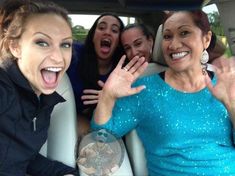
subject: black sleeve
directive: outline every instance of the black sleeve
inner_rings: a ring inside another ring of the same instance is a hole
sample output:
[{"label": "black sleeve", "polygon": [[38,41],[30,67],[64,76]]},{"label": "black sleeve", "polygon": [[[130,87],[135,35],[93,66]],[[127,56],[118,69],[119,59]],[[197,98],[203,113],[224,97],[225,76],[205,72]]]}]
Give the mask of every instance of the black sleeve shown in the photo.
[{"label": "black sleeve", "polygon": [[29,174],[35,176],[62,176],[68,174],[72,174],[76,176],[79,176],[79,171],[75,171],[77,170],[73,168],[65,165],[66,164],[61,163],[61,162],[49,160],[49,159],[39,154],[33,159],[35,160],[32,160],[27,168],[27,174]]},{"label": "black sleeve", "polygon": [[[7,81],[3,80],[1,76],[0,78],[0,115],[3,114],[4,116],[4,112],[13,107],[12,104],[14,100],[15,94],[14,90],[13,89],[10,84],[7,83]],[[0,73],[1,75],[1,71]]]}]

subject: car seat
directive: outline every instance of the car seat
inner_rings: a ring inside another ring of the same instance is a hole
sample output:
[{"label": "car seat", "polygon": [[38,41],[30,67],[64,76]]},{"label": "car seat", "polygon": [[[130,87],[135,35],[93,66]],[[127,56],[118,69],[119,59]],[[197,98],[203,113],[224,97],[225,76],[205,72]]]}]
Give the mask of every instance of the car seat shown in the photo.
[{"label": "car seat", "polygon": [[48,132],[48,137],[47,141],[41,149],[40,153],[49,158],[53,160],[57,160],[62,162],[71,167],[76,167],[76,160],[75,151],[77,139],[77,119],[75,103],[74,97],[70,81],[67,75],[65,74],[62,79],[58,86],[56,91],[67,101],[56,105],[51,115],[51,119],[50,126]]},{"label": "car seat", "polygon": [[[74,96],[71,84],[67,74],[65,74],[62,79],[56,91],[61,95],[62,95],[66,102],[62,103],[56,105],[52,113],[51,118],[50,126],[48,132],[48,137],[47,141],[43,146],[40,151],[40,153],[49,158],[53,160],[59,161],[69,166],[76,168],[76,157],[77,141],[78,137],[77,132],[77,116],[75,104]],[[124,175],[133,176],[133,175],[129,159],[125,148],[124,151],[124,157],[121,167],[112,175],[115,176]],[[85,174],[80,171],[81,176]]]}]

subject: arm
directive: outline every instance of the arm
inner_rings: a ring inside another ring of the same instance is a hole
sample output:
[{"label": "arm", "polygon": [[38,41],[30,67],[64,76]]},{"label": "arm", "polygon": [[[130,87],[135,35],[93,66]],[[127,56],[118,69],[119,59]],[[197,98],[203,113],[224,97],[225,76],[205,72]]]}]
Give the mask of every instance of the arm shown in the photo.
[{"label": "arm", "polygon": [[233,57],[231,58],[222,58],[216,59],[213,63],[216,67],[215,71],[217,78],[217,84],[213,85],[208,77],[206,78],[207,80],[207,85],[212,94],[220,101],[224,104],[226,108],[230,115],[231,123],[232,121],[233,128],[235,128],[235,58]]},{"label": "arm", "polygon": [[27,173],[34,176],[62,176],[67,174],[78,175],[78,170],[77,172],[74,168],[67,166],[64,164],[60,162],[56,161],[52,161],[45,157],[39,154],[32,160],[31,160],[29,165],[27,168]]},{"label": "arm", "polygon": [[124,64],[125,57],[122,57],[119,62],[117,66],[110,75],[106,82],[105,83],[103,88],[99,95],[98,103],[96,109],[94,113],[94,117],[93,121],[95,125],[100,126],[105,125],[110,119],[112,115],[113,110],[115,103],[118,98],[124,97],[136,94],[140,92],[144,89],[144,86],[132,87],[131,86],[138,77],[143,73],[146,68],[148,64],[148,63],[144,61],[144,58],[140,58],[137,56],[132,59],[125,67],[125,69],[122,68],[123,62]]}]

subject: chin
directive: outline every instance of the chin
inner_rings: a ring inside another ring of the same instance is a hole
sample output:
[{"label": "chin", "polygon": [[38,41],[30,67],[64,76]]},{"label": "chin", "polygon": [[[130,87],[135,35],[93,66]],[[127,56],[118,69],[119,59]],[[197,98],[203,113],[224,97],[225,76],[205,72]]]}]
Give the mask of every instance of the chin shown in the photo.
[{"label": "chin", "polygon": [[41,94],[48,95],[49,95],[55,92],[57,90],[54,89],[50,89],[52,90],[46,90],[40,91],[43,93]]}]

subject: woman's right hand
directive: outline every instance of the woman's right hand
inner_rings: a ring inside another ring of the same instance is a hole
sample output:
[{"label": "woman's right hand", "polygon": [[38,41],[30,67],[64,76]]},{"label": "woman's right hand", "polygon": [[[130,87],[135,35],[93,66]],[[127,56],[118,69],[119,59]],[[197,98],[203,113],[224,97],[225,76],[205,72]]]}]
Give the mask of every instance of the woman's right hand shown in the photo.
[{"label": "woman's right hand", "polygon": [[125,54],[120,60],[118,64],[114,70],[112,72],[105,83],[103,87],[102,93],[108,94],[108,95],[114,99],[121,97],[128,96],[139,93],[141,91],[146,87],[144,85],[132,88],[131,86],[138,77],[144,72],[147,67],[148,63],[146,62],[144,57],[135,56],[124,68],[123,65],[126,58]]},{"label": "woman's right hand", "polygon": [[95,123],[100,125],[104,124],[109,120],[112,115],[112,110],[114,106],[115,102],[117,98],[132,95],[138,93],[146,87],[144,86],[140,86],[132,88],[131,86],[134,82],[144,71],[147,68],[148,62],[145,62],[145,58],[136,56],[124,67],[123,66],[126,56],[123,56],[116,67],[109,76],[104,85],[102,90],[99,94],[99,97],[97,106],[94,115],[94,119]]}]

